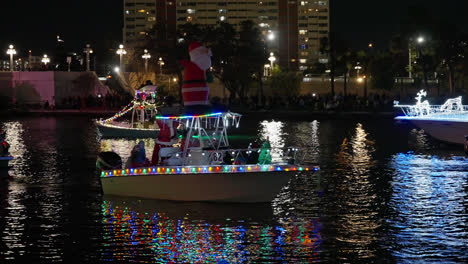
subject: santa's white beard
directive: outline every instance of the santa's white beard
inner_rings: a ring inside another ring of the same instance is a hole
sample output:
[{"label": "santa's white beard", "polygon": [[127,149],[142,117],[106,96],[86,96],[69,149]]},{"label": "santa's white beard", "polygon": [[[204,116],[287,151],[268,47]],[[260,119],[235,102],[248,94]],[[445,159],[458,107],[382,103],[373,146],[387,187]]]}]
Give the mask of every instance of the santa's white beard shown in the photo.
[{"label": "santa's white beard", "polygon": [[202,47],[198,47],[200,48],[195,49],[190,52],[190,57],[192,62],[196,64],[199,68],[205,71],[211,67],[211,52],[209,49]]}]

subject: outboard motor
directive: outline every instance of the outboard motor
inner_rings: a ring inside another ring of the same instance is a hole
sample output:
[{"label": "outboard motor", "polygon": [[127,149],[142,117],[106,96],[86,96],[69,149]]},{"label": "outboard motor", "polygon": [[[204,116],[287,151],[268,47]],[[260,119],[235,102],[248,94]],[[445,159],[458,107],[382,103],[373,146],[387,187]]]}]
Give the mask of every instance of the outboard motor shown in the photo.
[{"label": "outboard motor", "polygon": [[468,155],[468,135],[465,135],[465,139],[464,148],[465,154]]},{"label": "outboard motor", "polygon": [[96,163],[96,167],[101,170],[103,170],[122,169],[122,160],[120,156],[117,153],[109,151],[110,152],[103,152],[99,153],[97,159]]}]

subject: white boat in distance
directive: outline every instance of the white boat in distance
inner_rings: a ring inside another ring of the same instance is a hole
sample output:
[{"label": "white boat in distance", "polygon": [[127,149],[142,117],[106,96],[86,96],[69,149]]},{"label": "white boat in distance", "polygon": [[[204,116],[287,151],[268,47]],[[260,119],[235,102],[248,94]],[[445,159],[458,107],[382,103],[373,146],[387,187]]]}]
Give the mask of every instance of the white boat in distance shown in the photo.
[{"label": "white boat in distance", "polygon": [[[96,120],[96,125],[98,129],[99,133],[102,137],[125,137],[148,138],[156,138],[159,131],[157,124],[150,119],[157,114],[156,86],[149,85],[141,88],[136,91],[133,100],[126,106],[112,117],[104,120]],[[129,121],[116,121],[130,112],[131,110],[131,117]]]},{"label": "white boat in distance", "polygon": [[[298,164],[296,157],[298,148],[289,148],[290,159],[283,162],[262,162],[261,158],[254,162],[246,162],[245,156],[258,153],[256,149],[228,149],[229,143],[226,129],[230,126],[238,127],[241,115],[229,112],[221,112],[196,116],[159,116],[155,118],[174,120],[185,125],[186,133],[186,140],[183,148],[175,147],[162,148],[159,153],[173,162],[167,164],[150,167],[102,170],[100,178],[104,194],[166,200],[181,201],[237,202],[242,203],[271,202],[292,177],[299,173],[313,172],[318,170],[318,166],[306,166]],[[269,149],[262,148],[263,154],[270,155]]]},{"label": "white boat in distance", "polygon": [[415,98],[417,101],[415,105],[400,105],[396,101],[394,107],[400,108],[404,114],[403,116],[397,116],[395,120],[406,120],[412,123],[434,138],[441,141],[454,144],[465,144],[465,135],[468,135],[468,105],[462,105],[462,97],[460,96],[456,98],[449,99],[442,105],[430,105],[427,100],[421,102],[423,96],[428,95],[424,90],[420,90]]}]

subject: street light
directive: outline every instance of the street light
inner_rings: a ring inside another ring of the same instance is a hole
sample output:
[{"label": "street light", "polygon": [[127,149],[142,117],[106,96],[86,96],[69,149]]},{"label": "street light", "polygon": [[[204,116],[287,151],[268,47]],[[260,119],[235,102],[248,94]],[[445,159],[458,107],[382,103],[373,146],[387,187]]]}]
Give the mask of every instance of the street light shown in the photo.
[{"label": "street light", "polygon": [[90,54],[94,53],[92,52],[94,51],[90,48],[90,44],[86,44],[86,49],[85,47],[84,51],[86,54],[86,71],[90,71]]},{"label": "street light", "polygon": [[120,43],[119,48],[116,53],[120,56],[120,68],[122,72],[124,72],[123,59],[123,55],[126,55],[127,53],[125,49],[124,50],[124,45],[121,44]]},{"label": "street light", "polygon": [[[412,79],[412,59],[411,44],[410,42],[408,45],[409,55],[409,63],[408,65],[409,79]],[[416,39],[417,43],[417,44],[421,44],[425,42],[425,38],[421,36],[420,36]],[[411,38],[410,41],[411,42]]]},{"label": "street light", "polygon": [[273,40],[275,39],[275,34],[274,33],[270,31],[267,36],[268,40],[272,41]]},{"label": "street light", "polygon": [[[171,86],[171,77],[169,77],[168,80],[168,85],[169,83],[168,87],[169,91],[171,90],[170,86],[171,88],[170,84]],[[177,82],[177,78],[173,77],[175,78],[172,78],[172,80],[174,83]]]},{"label": "street light", "polygon": [[41,61],[43,63],[46,65],[50,62],[50,59],[45,53]]},{"label": "street light", "polygon": [[7,50],[7,54],[10,55],[10,71],[13,71],[14,70],[13,63],[13,55],[17,54],[16,53],[16,50],[15,50],[13,45],[9,45],[9,49]]},{"label": "street light", "polygon": [[270,64],[265,64],[264,67],[264,76],[269,76],[270,74],[270,68],[271,68]]},{"label": "street light", "polygon": [[145,72],[148,72],[148,61],[151,57],[150,53],[149,55],[147,48],[146,50],[145,48],[144,53],[142,56],[142,57],[145,61]]},{"label": "street light", "polygon": [[160,74],[162,74],[162,66],[165,64],[163,60],[162,61],[162,57],[159,57],[158,63],[160,68]]},{"label": "street light", "polygon": [[272,53],[271,51],[270,56],[268,59],[270,62],[272,70],[273,68],[273,64],[275,60],[276,62],[276,56],[275,58],[273,51]]},{"label": "street light", "polygon": [[359,64],[359,62],[357,62],[357,65],[353,68],[357,70],[357,78],[359,78],[359,73],[362,68]]}]

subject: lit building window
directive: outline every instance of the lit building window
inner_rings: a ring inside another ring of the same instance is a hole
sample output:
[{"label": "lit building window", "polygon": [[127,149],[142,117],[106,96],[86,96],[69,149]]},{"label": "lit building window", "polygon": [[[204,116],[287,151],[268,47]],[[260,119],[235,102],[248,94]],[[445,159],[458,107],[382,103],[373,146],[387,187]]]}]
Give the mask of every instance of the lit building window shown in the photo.
[{"label": "lit building window", "polygon": [[143,9],[141,9],[137,11],[140,13],[145,13],[147,11]]},{"label": "lit building window", "polygon": [[299,34],[301,35],[305,35],[307,32],[307,30],[299,30]]},{"label": "lit building window", "polygon": [[188,16],[186,19],[187,22],[191,22],[193,20],[191,16]]},{"label": "lit building window", "polygon": [[190,14],[194,14],[195,12],[195,10],[193,9],[187,9],[187,13]]},{"label": "lit building window", "polygon": [[300,61],[299,59],[300,63],[305,64],[307,60],[305,59],[300,59]]},{"label": "lit building window", "polygon": [[224,16],[220,16],[219,20],[220,18],[220,21],[225,21],[226,17]]}]

